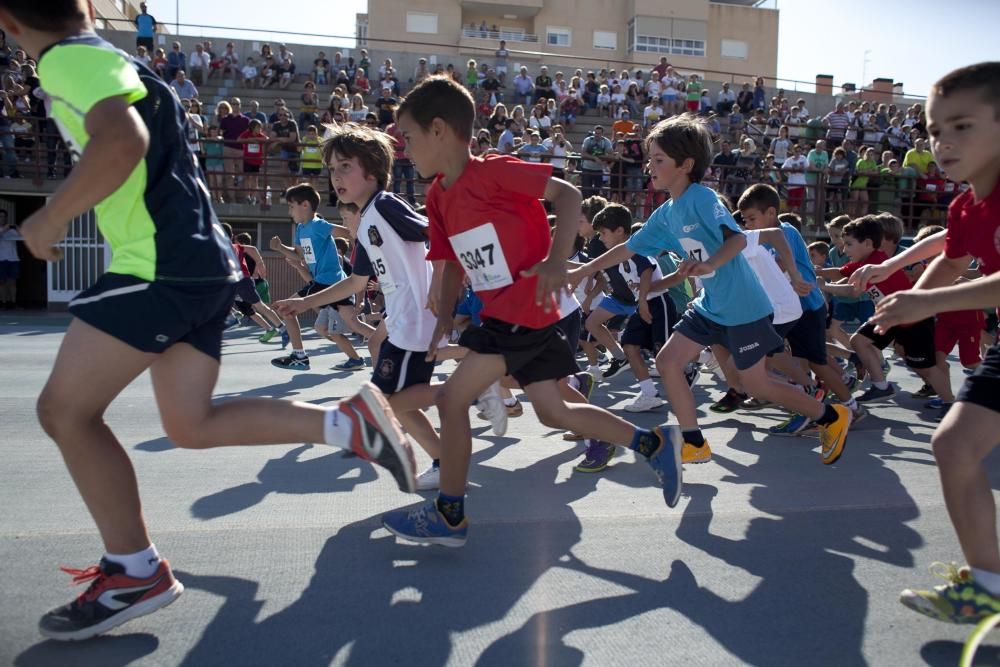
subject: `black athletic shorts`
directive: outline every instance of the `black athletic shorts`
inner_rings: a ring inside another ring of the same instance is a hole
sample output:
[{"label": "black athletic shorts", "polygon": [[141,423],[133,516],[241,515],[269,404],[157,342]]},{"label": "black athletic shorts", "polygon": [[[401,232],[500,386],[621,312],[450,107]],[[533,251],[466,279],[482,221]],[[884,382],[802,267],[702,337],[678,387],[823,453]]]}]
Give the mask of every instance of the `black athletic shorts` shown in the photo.
[{"label": "black athletic shorts", "polygon": [[397,393],[411,386],[422,384],[429,384],[432,378],[435,363],[426,361],[427,351],[412,351],[398,348],[387,339],[380,345],[377,361],[374,365],[373,370],[372,382],[387,396]]},{"label": "black athletic shorts", "polygon": [[574,311],[560,320],[556,325],[565,337],[570,348],[575,354],[581,337],[583,322],[582,310],[578,308]]},{"label": "black athletic shorts", "polygon": [[476,353],[502,355],[505,361],[507,373],[515,378],[522,387],[545,380],[558,380],[578,372],[574,351],[570,348],[565,336],[555,324],[541,329],[531,329],[488,318],[480,326],[470,325],[461,335],[458,344]]},{"label": "black athletic shorts", "polygon": [[870,339],[877,348],[884,349],[891,343],[898,343],[903,349],[904,361],[909,368],[922,369],[930,368],[936,365],[936,350],[935,341],[934,318],[930,317],[910,325],[893,327],[884,334],[875,333],[875,325],[870,322],[865,323],[856,333]]},{"label": "black athletic shorts", "polygon": [[621,344],[638,346],[643,349],[649,350],[655,354],[664,346],[677,319],[676,307],[668,295],[664,294],[647,300],[652,319],[652,323],[646,323],[641,317],[638,311],[629,317],[621,337]]},{"label": "black athletic shorts", "polygon": [[146,281],[131,275],[104,273],[94,285],[77,296],[69,305],[70,313],[84,322],[143,352],[162,353],[176,343],[187,343],[216,360],[220,359],[222,335],[235,295],[236,283],[228,283],[205,285],[181,285]]},{"label": "black athletic shorts", "polygon": [[966,379],[957,395],[955,400],[969,402],[996,412],[1000,412],[1000,344],[995,344],[989,348],[983,360],[971,376]]},{"label": "black athletic shorts", "polygon": [[236,285],[236,295],[237,303],[242,302],[251,306],[262,301],[256,288],[256,284],[251,277],[243,277]]},{"label": "black athletic shorts", "polygon": [[825,304],[818,308],[804,312],[795,325],[785,336],[788,342],[793,357],[806,360],[807,362],[819,365],[827,365],[826,340],[827,309]]},{"label": "black athletic shorts", "polygon": [[255,313],[254,309],[252,305],[240,300],[235,300],[233,305],[243,316],[248,317],[252,317]]}]

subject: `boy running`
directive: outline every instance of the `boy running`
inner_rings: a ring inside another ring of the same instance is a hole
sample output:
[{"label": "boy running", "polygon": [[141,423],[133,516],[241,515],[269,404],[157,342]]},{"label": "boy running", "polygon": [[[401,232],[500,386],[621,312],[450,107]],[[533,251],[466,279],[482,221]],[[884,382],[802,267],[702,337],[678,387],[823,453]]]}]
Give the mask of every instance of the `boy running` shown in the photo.
[{"label": "boy running", "polygon": [[179,447],[196,449],[230,445],[323,442],[345,448],[388,468],[404,491],[413,489],[413,455],[383,396],[372,386],[334,407],[265,399],[239,400],[213,405],[210,398],[219,372],[222,327],[241,275],[233,251],[211,208],[207,190],[186,141],[187,129],[180,103],[157,74],[94,34],[89,4],[83,0],[13,1],[1,4],[0,26],[28,51],[39,56],[39,75],[47,93],[48,110],[77,159],[77,166],[44,206],[23,223],[21,231],[28,248],[38,258],[57,262],[69,221],[94,207],[99,227],[114,252],[109,270],[69,305],[73,317],[37,406],[40,424],[58,445],[76,485],[96,523],[106,550],[99,564],[83,570],[66,570],[89,587],[78,598],[43,615],[38,628],[45,637],[61,640],[87,639],[173,602],[184,589],[149,538],[140,503],[135,472],[124,449],[102,418],[108,406],[132,381],[148,368],[166,434]]},{"label": "boy running", "polygon": [[[905,323],[917,322],[939,312],[994,307],[1000,304],[1000,145],[994,140],[1000,132],[1000,62],[987,62],[956,70],[934,84],[927,105],[928,130],[935,159],[947,170],[950,178],[970,183],[970,190],[959,195],[949,206],[944,253],[923,272],[914,290],[897,292],[881,301],[872,322],[883,332]],[[904,590],[899,599],[909,608],[936,619],[954,623],[975,623],[1000,611],[1000,551],[998,547],[995,502],[983,462],[1000,441],[1000,346],[994,344],[974,374],[965,381],[954,406],[945,416],[931,440],[942,483],[944,499],[968,568],[941,567],[947,582],[930,590]],[[965,272],[974,257],[986,278],[954,285],[955,280]]]},{"label": "boy running", "polygon": [[703,291],[681,318],[666,345],[655,360],[684,437],[683,454],[684,462],[704,462],[711,458],[711,450],[698,425],[694,397],[683,373],[688,363],[696,359],[704,347],[717,344],[729,350],[747,393],[809,417],[819,425],[822,461],[828,465],[840,458],[851,421],[851,412],[843,405],[828,406],[782,381],[770,379],[765,366],[765,356],[782,344],[771,323],[772,305],[741,252],[747,241],[731,215],[712,190],[699,184],[712,159],[711,136],[704,123],[686,114],[659,123],[647,138],[650,177],[654,188],[668,190],[672,198],[654,212],[641,231],[600,258],[572,272],[574,281],[620,262],[636,253],[652,257],[667,249],[687,257],[679,269],[680,275],[701,277]]},{"label": "boy running", "polygon": [[[507,156],[471,157],[469,150],[475,117],[475,104],[468,92],[450,79],[433,77],[414,88],[397,111],[397,126],[407,143],[407,150],[421,176],[436,176],[427,193],[430,244],[429,259],[443,262],[442,274],[428,298],[438,318],[427,356],[433,360],[440,340],[451,332],[453,311],[465,273],[484,305],[482,327],[469,326],[458,341],[470,351],[437,394],[443,443],[439,498],[409,510],[384,514],[383,525],[395,535],[415,542],[463,546],[468,529],[464,500],[472,444],[468,411],[469,404],[492,383],[509,373],[521,385],[543,423],[636,450],[650,463],[660,480],[667,505],[676,506],[681,491],[680,434],[675,428],[638,429],[598,407],[579,403],[567,404],[559,393],[558,380],[578,372],[573,352],[555,325],[561,319],[554,294],[567,288],[566,260],[571,254],[581,206],[580,192],[568,183],[551,177],[552,165],[525,163]],[[550,200],[557,218],[554,242],[550,236],[545,211],[539,199]]]}]

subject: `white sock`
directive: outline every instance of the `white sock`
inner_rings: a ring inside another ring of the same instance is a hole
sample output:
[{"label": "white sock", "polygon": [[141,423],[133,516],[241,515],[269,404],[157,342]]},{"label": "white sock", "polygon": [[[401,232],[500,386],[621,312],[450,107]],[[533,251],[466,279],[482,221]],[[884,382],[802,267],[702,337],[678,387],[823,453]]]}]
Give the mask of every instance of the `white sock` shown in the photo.
[{"label": "white sock", "polygon": [[305,355],[304,350],[302,349],[294,349],[293,347],[292,354],[295,356],[300,357],[304,357]]},{"label": "white sock", "polygon": [[640,389],[643,396],[655,396],[656,391],[652,378],[648,378],[640,381],[639,384]]},{"label": "white sock", "polygon": [[286,330],[286,327],[284,323],[281,324],[281,325],[277,327],[278,332],[282,332]]},{"label": "white sock", "polygon": [[572,375],[567,378],[568,385],[575,390],[579,390],[580,386],[580,381],[574,376],[576,375]]},{"label": "white sock", "polygon": [[852,398],[844,404],[844,405],[853,412],[857,411],[858,407],[856,399]]},{"label": "white sock", "polygon": [[159,566],[161,558],[155,546],[152,543],[148,548],[136,553],[123,555],[106,553],[104,557],[109,560],[122,565],[129,576],[142,579],[147,578],[153,575]]},{"label": "white sock", "polygon": [[980,585],[994,595],[1000,595],[1000,573],[996,573],[983,570],[976,568],[970,568],[974,578]]},{"label": "white sock", "polygon": [[888,381],[883,380],[885,381],[879,382],[874,382],[871,384],[878,389],[883,390],[887,389],[889,385]]},{"label": "white sock", "polygon": [[511,396],[513,397],[503,399],[504,405],[507,407],[512,407],[516,405],[517,401],[516,397]]},{"label": "white sock", "polygon": [[602,372],[599,366],[597,365],[592,365],[588,367],[587,372],[592,374],[595,373],[600,373]]},{"label": "white sock", "polygon": [[623,352],[616,354],[612,353],[613,358],[616,360],[621,361],[625,361],[626,359],[624,352]]},{"label": "white sock", "polygon": [[349,417],[338,408],[328,409],[324,417],[324,432],[323,436],[326,444],[345,449],[351,449],[351,440],[353,424]]}]

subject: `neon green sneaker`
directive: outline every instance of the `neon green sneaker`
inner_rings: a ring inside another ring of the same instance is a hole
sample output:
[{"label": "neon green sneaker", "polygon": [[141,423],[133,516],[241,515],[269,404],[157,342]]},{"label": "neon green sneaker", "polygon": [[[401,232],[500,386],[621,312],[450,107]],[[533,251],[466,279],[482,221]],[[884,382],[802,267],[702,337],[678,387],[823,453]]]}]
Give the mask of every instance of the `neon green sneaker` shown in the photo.
[{"label": "neon green sneaker", "polygon": [[1000,597],[991,593],[977,583],[968,567],[958,568],[954,563],[950,564],[935,562],[929,567],[932,573],[946,580],[947,584],[937,586],[932,590],[917,590],[905,589],[900,595],[900,602],[905,606],[921,614],[941,621],[959,624],[976,624],[984,618],[1000,613]]},{"label": "neon green sneaker", "polygon": [[279,334],[277,329],[272,328],[263,333],[257,340],[261,343],[268,343],[272,339]]}]

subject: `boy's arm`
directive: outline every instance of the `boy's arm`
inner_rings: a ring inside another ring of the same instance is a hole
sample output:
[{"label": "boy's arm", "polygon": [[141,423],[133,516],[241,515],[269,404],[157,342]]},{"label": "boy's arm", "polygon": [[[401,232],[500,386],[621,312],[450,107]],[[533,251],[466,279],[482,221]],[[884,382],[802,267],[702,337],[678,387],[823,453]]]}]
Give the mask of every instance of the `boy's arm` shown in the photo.
[{"label": "boy's arm", "polygon": [[790,277],[793,288],[799,296],[807,296],[816,285],[805,280],[798,270],[793,254],[783,231],[779,228],[761,229],[760,236],[761,241],[768,243],[774,247],[781,260],[783,267]]},{"label": "boy's arm", "polygon": [[[869,284],[880,282],[899,269],[916,263],[920,261],[938,256],[943,252],[947,230],[943,230],[922,240],[905,251],[888,259],[880,264],[863,266],[851,276],[851,282],[866,288]],[[964,266],[969,266],[967,261]]]},{"label": "boy's arm", "polygon": [[342,224],[330,222],[331,228],[330,233],[333,238],[344,238],[349,240],[353,238],[348,228]]},{"label": "boy's arm", "polygon": [[723,227],[722,232],[725,240],[717,252],[706,260],[701,262],[689,260],[684,260],[677,270],[684,276],[700,276],[713,273],[717,268],[727,263],[740,254],[747,244],[746,237],[740,232],[735,231],[727,227]]},{"label": "boy's arm", "polygon": [[897,325],[919,321],[941,312],[982,309],[995,307],[1000,301],[1000,272],[982,279],[929,289],[915,289],[893,293],[878,304],[876,313],[871,319],[876,325],[876,331],[885,331]]},{"label": "boy's arm", "polygon": [[441,341],[449,335],[453,325],[453,313],[463,286],[464,271],[457,262],[446,261],[441,264],[440,278],[437,282],[437,294],[435,299],[437,310],[437,323],[431,339],[426,359],[432,362],[435,358]]},{"label": "boy's arm", "polygon": [[817,276],[829,280],[838,280],[843,278],[839,267],[817,267],[816,272]]},{"label": "boy's arm", "polygon": [[652,277],[654,272],[653,267],[650,267],[641,273],[639,282],[637,310],[642,320],[648,324],[652,324],[652,317],[647,302],[648,294],[651,290]]},{"label": "boy's arm", "polygon": [[296,315],[312,308],[319,308],[348,298],[367,286],[368,279],[367,275],[354,274],[322,290],[301,298],[291,298],[279,301],[274,304],[274,308],[281,314],[285,316]]},{"label": "boy's arm", "polygon": [[635,252],[629,248],[625,242],[612,248],[603,254],[580,267],[570,272],[570,278],[573,284],[577,284],[585,278],[623,262],[630,258]]},{"label": "boy's arm", "polygon": [[533,267],[521,273],[522,277],[537,276],[536,297],[536,305],[543,305],[544,312],[551,312],[552,305],[548,295],[558,295],[569,288],[566,267],[566,258],[570,256],[577,231],[582,199],[580,191],[572,185],[560,179],[550,177],[544,196],[551,204],[556,216],[555,232],[548,256]]},{"label": "boy's arm", "polygon": [[859,296],[863,290],[860,288],[848,282],[828,283],[821,281],[819,285],[821,291],[835,296],[852,297]]},{"label": "boy's arm", "polygon": [[651,283],[650,287],[651,291],[660,291],[667,290],[682,283],[686,278],[677,271],[675,271],[660,279]]},{"label": "boy's arm", "polygon": [[26,219],[21,227],[21,233],[27,246],[34,256],[47,261],[58,261],[63,253],[55,246],[65,235],[71,220],[91,209],[121,187],[145,155],[149,145],[149,134],[138,112],[122,97],[114,97],[100,101],[91,108],[84,118],[85,127],[90,139],[77,164],[51,197],[46,205]]},{"label": "boy's arm", "polygon": [[244,252],[253,259],[256,265],[255,272],[260,278],[266,278],[267,269],[263,259],[258,250],[255,246],[244,246]]},{"label": "boy's arm", "polygon": [[296,246],[287,246],[281,243],[281,239],[277,236],[273,236],[269,243],[269,247],[273,250],[283,255],[286,259],[296,261],[294,260],[300,261],[303,259],[299,252],[299,248]]}]

